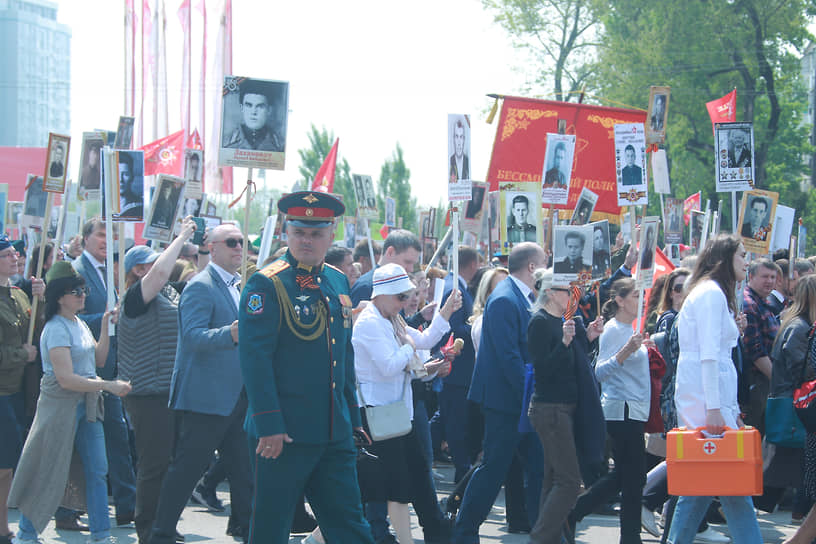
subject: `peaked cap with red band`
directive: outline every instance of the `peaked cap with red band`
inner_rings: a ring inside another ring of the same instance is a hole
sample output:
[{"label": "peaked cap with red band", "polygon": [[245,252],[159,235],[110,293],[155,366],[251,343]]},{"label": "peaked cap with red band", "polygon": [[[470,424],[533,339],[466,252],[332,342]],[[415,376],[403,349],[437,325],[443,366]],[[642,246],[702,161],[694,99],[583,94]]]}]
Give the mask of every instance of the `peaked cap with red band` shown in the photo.
[{"label": "peaked cap with red band", "polygon": [[333,226],[335,217],[342,216],[345,211],[345,206],[340,200],[326,193],[315,191],[302,191],[289,194],[278,201],[278,208],[280,212],[286,214],[288,223],[294,227],[321,228]]}]

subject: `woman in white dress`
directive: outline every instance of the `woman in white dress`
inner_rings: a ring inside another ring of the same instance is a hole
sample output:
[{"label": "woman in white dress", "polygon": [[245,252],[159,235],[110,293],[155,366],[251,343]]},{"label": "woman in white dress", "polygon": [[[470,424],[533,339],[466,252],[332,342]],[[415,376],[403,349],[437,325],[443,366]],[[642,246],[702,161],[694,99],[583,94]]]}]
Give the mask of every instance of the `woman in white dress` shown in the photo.
[{"label": "woman in white dress", "polygon": [[[676,373],[675,400],[679,425],[692,429],[704,427],[711,436],[721,434],[725,429],[743,427],[737,400],[737,372],[731,357],[732,350],[745,323],[745,317],[737,312],[735,289],[737,282],[744,280],[746,275],[745,249],[740,239],[732,235],[720,235],[708,243],[700,255],[688,286],[689,293],[677,317],[680,351]],[[732,541],[742,544],[753,544],[763,542],[750,496],[720,496]],[[711,501],[711,497],[699,496],[682,496],[678,500],[668,538],[670,544],[692,544],[699,524]]]}]

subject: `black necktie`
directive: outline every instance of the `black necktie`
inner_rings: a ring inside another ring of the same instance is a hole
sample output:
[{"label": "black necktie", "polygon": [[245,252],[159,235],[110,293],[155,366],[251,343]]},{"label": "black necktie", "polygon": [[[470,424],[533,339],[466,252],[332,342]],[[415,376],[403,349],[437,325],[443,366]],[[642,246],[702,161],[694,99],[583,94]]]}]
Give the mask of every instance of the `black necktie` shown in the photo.
[{"label": "black necktie", "polygon": [[536,299],[535,294],[531,291],[528,295],[528,299],[529,299],[531,303],[535,303]]}]

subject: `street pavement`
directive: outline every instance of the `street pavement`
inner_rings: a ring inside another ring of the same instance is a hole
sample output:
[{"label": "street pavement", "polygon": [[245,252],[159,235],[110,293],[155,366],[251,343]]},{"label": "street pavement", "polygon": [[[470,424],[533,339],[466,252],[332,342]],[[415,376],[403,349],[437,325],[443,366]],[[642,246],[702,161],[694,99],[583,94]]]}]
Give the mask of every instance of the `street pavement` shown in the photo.
[{"label": "street pavement", "polygon": [[[219,544],[233,544],[240,542],[225,534],[229,509],[223,513],[209,513],[202,507],[189,502],[178,525],[179,532],[185,536],[187,543],[211,542]],[[612,544],[619,542],[619,524],[617,516],[590,515],[578,525],[576,539],[577,543]],[[480,534],[482,544],[528,544],[528,535],[507,533],[504,521],[504,498],[501,492],[488,519],[481,527]],[[772,514],[760,514],[759,521],[765,544],[780,543],[795,532],[796,527],[790,523],[790,512],[776,512]],[[41,536],[43,543],[83,544],[89,540],[88,533],[56,530],[52,521]],[[440,499],[452,489],[453,468],[447,465],[435,466],[435,471],[443,477],[436,481]],[[137,544],[135,529],[131,523],[130,527],[112,527],[112,541],[118,544]],[[416,542],[422,542],[422,532],[412,511],[413,536]],[[229,501],[228,487],[223,483],[218,490],[218,496],[227,506]],[[9,510],[11,529],[16,529],[20,513],[16,510]],[[641,535],[643,543],[657,543],[661,540],[643,531]],[[299,543],[306,535],[293,535],[290,539],[290,544]],[[716,530],[727,535],[727,525],[711,525]],[[111,524],[115,524],[114,508],[110,506]],[[83,516],[83,521],[87,523],[87,518]]]}]

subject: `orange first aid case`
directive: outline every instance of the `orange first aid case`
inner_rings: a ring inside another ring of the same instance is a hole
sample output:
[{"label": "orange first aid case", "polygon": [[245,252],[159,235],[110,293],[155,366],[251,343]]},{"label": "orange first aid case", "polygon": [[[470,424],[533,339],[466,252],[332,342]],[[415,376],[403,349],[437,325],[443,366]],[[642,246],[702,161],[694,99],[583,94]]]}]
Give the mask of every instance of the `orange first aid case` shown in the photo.
[{"label": "orange first aid case", "polygon": [[722,437],[705,437],[702,432],[703,428],[692,430],[684,428],[674,429],[667,434],[667,455],[668,491],[670,495],[681,496],[738,496],[761,495],[763,486],[762,469],[761,439],[758,431],[750,426],[735,430],[727,429]]}]

